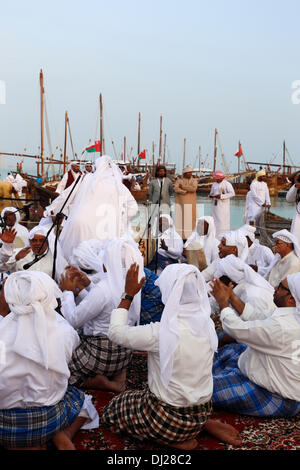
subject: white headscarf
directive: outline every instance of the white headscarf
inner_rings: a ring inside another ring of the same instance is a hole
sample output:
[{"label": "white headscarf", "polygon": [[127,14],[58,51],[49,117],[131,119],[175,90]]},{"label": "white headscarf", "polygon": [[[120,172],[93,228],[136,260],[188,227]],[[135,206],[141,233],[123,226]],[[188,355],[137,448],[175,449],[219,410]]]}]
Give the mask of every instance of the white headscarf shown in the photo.
[{"label": "white headscarf", "polygon": [[95,272],[95,274],[87,276],[94,282],[100,281],[103,276],[103,252],[105,245],[102,241],[95,239],[85,241],[81,242],[78,247],[74,249],[72,255],[70,259],[70,264],[81,269]]},{"label": "white headscarf", "polygon": [[256,227],[246,224],[244,225],[238,229],[243,235],[247,237],[248,235],[249,239],[254,243],[259,241],[255,238]]},{"label": "white headscarf", "polygon": [[[12,351],[46,368],[69,377],[70,374],[65,360],[64,341],[63,334],[57,320],[57,316],[55,310],[57,303],[56,299],[60,297],[62,294],[57,285],[48,275],[42,272],[32,271],[19,271],[12,274],[8,277],[4,286],[4,294],[12,315],[15,320],[13,323],[16,329],[14,344],[12,346]],[[1,336],[2,341],[6,339]]]},{"label": "white headscarf", "polygon": [[[123,237],[112,240],[106,243],[103,254],[103,264],[107,273],[107,278],[110,288],[113,302],[116,309],[120,302],[122,293],[124,293],[126,275],[128,270],[133,263],[137,263],[139,267],[139,282],[144,276],[144,265],[143,258],[137,244],[129,235],[124,235]],[[141,291],[134,297],[129,310],[129,319],[131,324],[139,323],[140,318],[141,300]]]},{"label": "white headscarf", "polygon": [[[182,239],[178,233],[177,234],[173,220],[169,214],[160,214],[155,220],[152,229],[152,238],[157,238],[157,236],[162,239],[167,240]],[[158,223],[160,218],[164,218],[167,219],[169,224],[169,228],[162,233],[159,230]]]},{"label": "white headscarf", "polygon": [[233,281],[237,284],[244,280],[248,283],[253,285],[259,288],[263,288],[269,290],[274,294],[274,289],[261,275],[256,272],[248,265],[240,259],[233,255],[229,255],[219,261],[214,275],[215,278],[219,278],[224,275],[229,277]]},{"label": "white headscarf", "polygon": [[15,225],[17,225],[19,223],[20,219],[20,211],[17,211],[15,207],[6,207],[2,210],[1,215],[1,217],[4,218],[5,213],[8,211],[13,212],[16,217],[16,221]]},{"label": "white headscarf", "polygon": [[160,276],[154,283],[161,290],[162,296],[162,301],[165,305],[160,323],[159,332],[159,343],[160,361],[161,379],[163,384],[167,389],[172,373],[173,367],[174,353],[179,343],[179,338],[178,319],[186,319],[191,329],[199,336],[207,337],[213,351],[217,351],[218,341],[214,324],[210,317],[211,309],[207,293],[206,284],[202,275],[198,269],[193,265],[181,264],[174,264],[166,267]]},{"label": "white headscarf", "polygon": [[300,325],[300,273],[294,273],[296,274],[291,274],[287,276],[287,280],[290,291],[296,303],[296,318]]},{"label": "white headscarf", "polygon": [[249,252],[248,243],[246,238],[244,234],[238,230],[234,230],[236,231],[232,231],[220,234],[218,236],[219,239],[225,238],[226,240],[226,245],[229,246],[233,246],[237,247],[238,251],[238,257],[244,261],[245,261],[247,257]]},{"label": "white headscarf", "polygon": [[281,240],[285,242],[286,243],[293,243],[294,245],[294,251],[296,255],[296,256],[300,258],[300,248],[298,240],[296,236],[287,230],[285,229],[282,230],[277,232],[272,235],[272,236],[275,240],[276,238]]},{"label": "white headscarf", "polygon": [[[185,243],[184,248],[188,248],[191,243],[196,242],[200,243],[203,248],[205,252],[206,259],[208,266],[213,260],[213,254],[217,239],[216,238],[216,232],[215,223],[213,217],[209,216],[204,216],[197,219],[196,225],[191,235]],[[208,224],[208,231],[207,235],[202,235],[204,236],[199,235],[198,230],[197,232],[198,225],[200,221],[206,221]]]}]

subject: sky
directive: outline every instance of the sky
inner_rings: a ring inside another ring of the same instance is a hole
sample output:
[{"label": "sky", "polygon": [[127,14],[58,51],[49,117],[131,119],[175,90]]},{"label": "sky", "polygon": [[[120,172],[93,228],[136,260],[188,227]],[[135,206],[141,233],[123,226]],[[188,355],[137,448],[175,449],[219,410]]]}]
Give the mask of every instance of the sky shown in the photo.
[{"label": "sky", "polygon": [[[179,173],[182,167],[184,138],[187,142],[186,162],[198,166],[198,150],[201,145],[202,162],[206,159],[206,166],[212,166],[215,127],[218,129],[222,149],[231,172],[237,170],[236,154],[240,140],[247,161],[252,161],[281,163],[283,139],[295,164],[300,165],[300,82],[293,85],[300,77],[300,53],[299,28],[300,4],[299,0],[179,0],[105,0],[44,0],[17,0],[10,2],[0,0],[0,81],[5,82],[6,92],[6,104],[0,104],[0,152],[38,154],[40,145],[39,72],[43,68],[45,83],[47,109],[52,149],[63,148],[64,130],[64,113],[68,111],[75,150],[78,154],[99,136],[99,93],[103,95],[106,154],[119,158],[123,148],[124,135],[127,140],[127,152],[136,157],[137,144],[138,112],[142,116],[141,145],[151,157],[153,140],[158,154],[160,122],[161,114],[163,118],[163,133],[167,134],[168,161],[176,163]],[[217,166],[222,169],[219,148]],[[68,156],[72,158],[71,146],[68,141]],[[15,167],[16,159],[10,159],[10,166]],[[32,165],[33,160],[27,159],[26,165]],[[46,154],[50,153],[46,140]]]}]

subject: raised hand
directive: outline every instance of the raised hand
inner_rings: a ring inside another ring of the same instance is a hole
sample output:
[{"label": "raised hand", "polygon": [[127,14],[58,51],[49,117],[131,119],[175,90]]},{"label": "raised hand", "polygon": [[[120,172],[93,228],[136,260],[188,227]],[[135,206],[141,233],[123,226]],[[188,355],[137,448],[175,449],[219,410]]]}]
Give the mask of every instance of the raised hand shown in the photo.
[{"label": "raised hand", "polygon": [[19,251],[15,257],[16,261],[18,261],[24,258],[30,253],[31,249],[31,247],[29,246],[27,247],[26,247]]},{"label": "raised hand", "polygon": [[10,228],[6,228],[3,234],[0,234],[0,239],[1,239],[3,243],[13,243],[17,233],[18,232],[14,229]]},{"label": "raised hand", "polygon": [[139,267],[137,263],[135,263],[130,266],[126,276],[125,287],[125,292],[129,295],[133,297],[140,291],[145,280],[145,277],[142,278],[140,282],[138,282],[139,271]]},{"label": "raised hand", "polygon": [[67,273],[71,280],[76,279],[77,279],[78,283],[82,285],[82,289],[85,288],[90,285],[91,281],[89,279],[87,275],[75,267],[73,266],[67,266],[66,269]]},{"label": "raised hand", "polygon": [[216,280],[211,281],[210,285],[212,288],[210,292],[215,298],[219,305],[221,310],[224,308],[228,307],[230,302],[230,298],[234,287],[232,283],[228,285],[228,287],[218,279],[214,279]]}]

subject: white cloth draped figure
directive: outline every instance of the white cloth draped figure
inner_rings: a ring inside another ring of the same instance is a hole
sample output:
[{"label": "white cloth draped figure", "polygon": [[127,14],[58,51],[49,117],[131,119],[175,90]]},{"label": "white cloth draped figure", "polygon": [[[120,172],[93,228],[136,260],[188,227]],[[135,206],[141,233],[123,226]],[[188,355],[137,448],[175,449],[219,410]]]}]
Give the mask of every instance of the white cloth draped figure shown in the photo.
[{"label": "white cloth draped figure", "polygon": [[[158,238],[158,253],[163,256],[167,258],[169,257],[173,259],[179,259],[182,253],[183,249],[183,241],[180,235],[176,231],[173,219],[171,217],[169,214],[162,214],[155,219],[152,230],[152,238],[154,239]],[[161,233],[157,225],[160,218],[164,218],[168,220],[169,225],[168,229]],[[168,251],[165,250],[159,247],[163,239],[168,247]]]},{"label": "white cloth draped figure", "polygon": [[182,320],[186,322],[195,335],[207,338],[209,342],[212,352],[217,350],[218,342],[214,324],[210,317],[211,311],[205,282],[200,272],[194,265],[168,265],[154,284],[160,288],[162,295],[162,300],[165,305],[162,316],[159,329],[159,343],[160,359],[161,381],[164,387],[168,387],[173,371],[174,355],[177,348],[180,344],[180,339],[178,322]]},{"label": "white cloth draped figure", "polygon": [[[130,220],[138,213],[138,207],[136,202],[130,192],[122,183],[122,173],[109,156],[102,156],[95,161],[96,171],[91,174],[84,175],[78,185],[67,204],[65,210],[72,204],[72,208],[60,236],[60,241],[65,258],[69,261],[72,254],[73,249],[79,245],[82,241],[93,239],[97,239],[105,241],[120,237],[131,230]],[[74,183],[49,205],[44,214],[46,216],[51,215],[51,210],[55,216],[58,213],[73,188]]]},{"label": "white cloth draped figure", "polygon": [[[255,221],[255,225],[259,226],[262,213],[264,208],[263,205],[271,205],[269,191],[267,184],[265,182],[255,179],[251,184],[248,198],[248,202],[247,217],[246,221],[247,225],[250,221]],[[257,172],[257,176],[265,175],[265,171]]]},{"label": "white cloth draped figure", "polygon": [[300,206],[299,191],[295,185],[295,183],[289,190],[286,195],[286,201],[291,203],[295,203],[296,211],[295,215],[294,215],[291,227],[291,233],[292,233],[297,237],[299,245],[300,245]]},{"label": "white cloth draped figure", "polygon": [[72,255],[70,259],[70,264],[76,267],[80,270],[83,271],[94,284],[100,281],[103,277],[103,255],[106,244],[98,240],[91,239],[80,243],[79,246],[74,249]]},{"label": "white cloth draped figure", "polygon": [[[216,230],[215,225],[214,218],[210,216],[205,216],[198,218],[195,228],[192,234],[185,243],[184,248],[188,248],[192,244],[200,244],[204,251],[206,259],[207,265],[210,265],[214,260],[219,258],[219,251],[218,249],[219,241],[216,237]],[[206,235],[199,235],[198,230],[198,225],[203,221],[207,222],[208,226],[208,231]]]},{"label": "white cloth draped figure", "polygon": [[291,274],[287,276],[287,282],[291,293],[296,303],[296,318],[299,324],[300,324],[300,272],[298,273]]},{"label": "white cloth draped figure", "polygon": [[26,227],[25,227],[19,223],[20,221],[20,212],[15,209],[17,208],[13,207],[5,207],[1,213],[1,216],[4,220],[6,211],[11,212],[16,216],[16,222],[12,228],[17,231],[16,237],[14,241],[14,244],[16,248],[20,248],[25,246],[28,240],[28,237],[29,233]]},{"label": "white cloth draped figure", "polygon": [[260,244],[259,240],[255,238],[256,227],[246,224],[238,230],[242,233],[252,241],[252,245],[249,248],[249,252],[247,257],[245,261],[247,265],[256,265],[258,268],[258,273],[264,275],[264,269],[270,265],[274,259],[274,254],[271,249],[266,246]]}]

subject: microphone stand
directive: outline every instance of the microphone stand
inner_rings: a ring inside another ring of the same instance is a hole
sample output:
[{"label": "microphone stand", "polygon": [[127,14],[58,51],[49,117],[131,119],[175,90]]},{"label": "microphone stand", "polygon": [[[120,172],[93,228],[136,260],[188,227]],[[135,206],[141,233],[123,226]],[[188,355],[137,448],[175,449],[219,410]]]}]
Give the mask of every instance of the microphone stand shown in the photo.
[{"label": "microphone stand", "polygon": [[158,239],[159,221],[160,214],[161,196],[162,192],[163,180],[161,181],[160,190],[159,200],[158,209],[158,218],[157,222],[156,239],[156,251],[155,268],[155,274],[157,274],[158,264]]},{"label": "microphone stand", "polygon": [[[66,200],[63,204],[60,210],[57,214],[55,219],[51,227],[48,231],[44,240],[35,256],[34,260],[29,263],[24,265],[22,269],[26,270],[28,269],[40,260],[44,256],[40,257],[39,256],[39,255],[43,247],[47,241],[51,232],[59,219],[63,217],[64,215],[62,212],[66,205],[70,197],[78,183],[81,178],[82,175],[80,174],[75,182],[73,187],[68,196]],[[53,259],[53,263],[52,278],[54,279],[53,275],[53,271],[55,275],[56,254],[57,255],[56,249],[57,245],[57,239],[55,242],[55,247]],[[58,234],[56,234],[56,237],[58,237]]]}]

